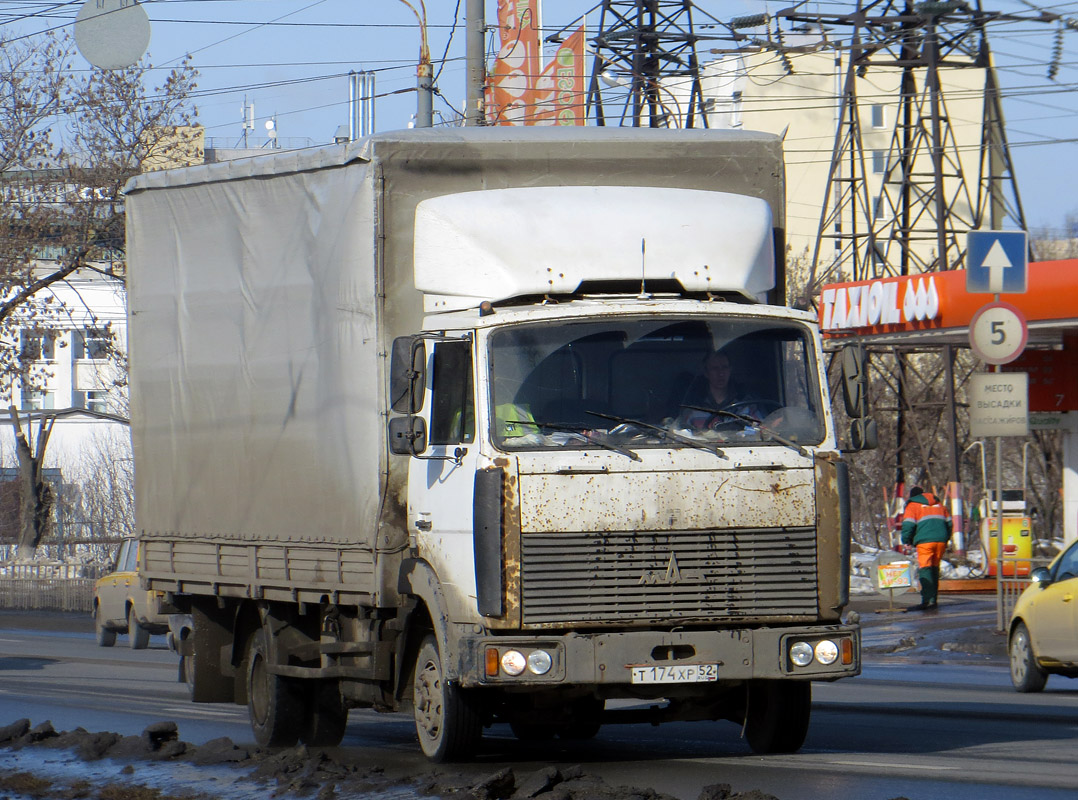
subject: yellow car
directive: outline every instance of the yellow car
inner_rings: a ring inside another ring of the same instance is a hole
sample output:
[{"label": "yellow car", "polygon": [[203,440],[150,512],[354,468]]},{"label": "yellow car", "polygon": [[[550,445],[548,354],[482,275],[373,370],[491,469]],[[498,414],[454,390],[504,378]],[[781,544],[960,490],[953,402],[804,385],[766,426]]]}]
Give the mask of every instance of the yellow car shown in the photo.
[{"label": "yellow car", "polygon": [[1043,689],[1049,674],[1059,674],[1068,677],[1078,677],[1078,564],[1078,542],[1055,558],[1049,566],[1035,568],[1030,576],[1032,582],[1018,598],[1009,627],[1009,647],[1011,680],[1018,692],[1037,692]]},{"label": "yellow car", "polygon": [[99,646],[110,647],[115,644],[117,634],[127,632],[131,649],[144,649],[148,646],[151,634],[168,633],[168,616],[158,613],[160,593],[143,589],[137,572],[138,556],[138,542],[134,539],[125,539],[118,550],[112,572],[96,581],[93,604],[96,638]]}]

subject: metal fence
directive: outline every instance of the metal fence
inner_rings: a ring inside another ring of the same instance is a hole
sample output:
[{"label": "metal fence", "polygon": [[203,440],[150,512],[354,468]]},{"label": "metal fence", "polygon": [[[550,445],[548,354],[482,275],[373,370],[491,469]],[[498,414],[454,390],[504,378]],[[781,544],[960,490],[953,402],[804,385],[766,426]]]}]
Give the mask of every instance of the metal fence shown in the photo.
[{"label": "metal fence", "polygon": [[0,610],[40,610],[92,612],[94,580],[89,578],[16,578],[0,577]]},{"label": "metal fence", "polygon": [[1018,598],[1031,581],[1029,575],[1035,567],[1046,566],[1051,562],[1051,558],[1026,558],[1010,556],[1003,556],[1002,561],[1002,575],[998,578],[997,593],[997,628],[1002,631],[1006,630]]}]

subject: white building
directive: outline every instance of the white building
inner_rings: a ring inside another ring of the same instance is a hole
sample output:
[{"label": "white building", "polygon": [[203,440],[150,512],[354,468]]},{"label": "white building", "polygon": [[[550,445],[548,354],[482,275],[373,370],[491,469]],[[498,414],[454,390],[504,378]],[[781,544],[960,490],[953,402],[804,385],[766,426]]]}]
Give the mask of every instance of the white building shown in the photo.
[{"label": "white building", "polygon": [[[79,502],[83,491],[97,491],[124,516],[131,500],[111,478],[103,477],[102,471],[130,473],[130,441],[127,423],[126,379],[123,365],[126,348],[126,314],[124,286],[118,279],[90,270],[82,270],[48,288],[53,308],[43,329],[20,333],[18,340],[0,344],[16,350],[36,376],[33,386],[16,379],[0,397],[0,467],[9,479],[17,465],[14,430],[9,410],[13,405],[25,430],[29,422],[28,440],[36,448],[37,432],[43,419],[54,418],[42,465],[55,476],[58,469],[63,484],[54,488],[66,503]],[[110,514],[95,514],[97,521],[91,523],[77,510],[63,522],[67,529],[59,531],[66,540],[118,535],[125,530],[98,530],[121,526],[100,522]],[[5,506],[0,513],[10,517],[14,509]],[[7,519],[5,529],[16,523]]]}]

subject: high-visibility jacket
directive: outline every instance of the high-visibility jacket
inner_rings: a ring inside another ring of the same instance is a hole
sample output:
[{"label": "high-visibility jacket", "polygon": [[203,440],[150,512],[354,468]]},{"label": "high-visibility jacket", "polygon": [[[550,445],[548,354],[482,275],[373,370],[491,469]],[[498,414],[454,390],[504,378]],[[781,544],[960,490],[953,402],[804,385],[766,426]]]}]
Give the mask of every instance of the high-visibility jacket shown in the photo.
[{"label": "high-visibility jacket", "polygon": [[941,501],[933,494],[927,492],[912,497],[906,506],[901,529],[901,538],[903,543],[909,545],[932,542],[947,542],[951,533],[952,523]]}]

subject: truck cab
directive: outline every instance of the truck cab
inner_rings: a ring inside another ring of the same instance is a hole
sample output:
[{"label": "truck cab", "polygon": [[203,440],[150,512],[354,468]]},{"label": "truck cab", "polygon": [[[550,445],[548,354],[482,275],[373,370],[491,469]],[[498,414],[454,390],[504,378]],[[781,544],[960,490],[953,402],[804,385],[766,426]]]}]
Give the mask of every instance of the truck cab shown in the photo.
[{"label": "truck cab", "polygon": [[[848,533],[840,516],[846,478],[836,444],[817,332],[810,314],[758,303],[751,290],[773,266],[767,205],[719,193],[669,196],[665,210],[691,225],[704,212],[738,245],[726,251],[722,272],[686,274],[669,254],[688,245],[676,226],[647,231],[659,254],[644,262],[638,287],[630,260],[598,266],[565,261],[557,279],[574,290],[536,303],[497,297],[497,281],[469,281],[468,293],[496,295],[470,309],[427,314],[422,334],[399,339],[394,348],[390,439],[394,452],[408,456],[407,509],[413,583],[439,586],[449,682],[480,693],[517,730],[586,730],[619,716],[602,710],[609,698],[643,698],[661,701],[646,714],[652,721],[693,718],[747,719],[748,740],[757,751],[796,750],[808,729],[809,681],[857,674],[859,633],[840,621],[848,583]],[[424,257],[449,246],[423,240],[463,228],[485,203],[558,220],[571,228],[572,192],[554,212],[534,190],[514,190],[510,202],[493,191],[440,199],[417,209],[416,284],[438,295],[440,274]],[[626,228],[648,230],[642,213],[626,226],[633,190],[607,189],[593,206],[618,208],[622,255]],[[529,257],[511,265],[524,297],[550,290],[541,273],[529,292]],[[763,692],[784,711],[756,718],[748,691]],[[479,234],[468,237],[468,263],[490,262]],[[435,296],[427,307],[452,307],[460,298]],[[605,282],[587,287],[588,268],[598,270]],[[446,704],[418,697],[434,709]]]}]

